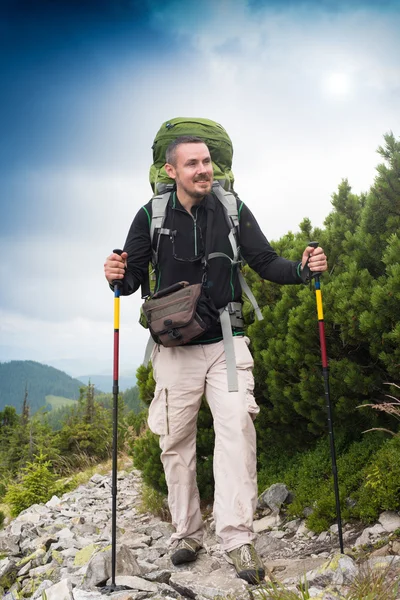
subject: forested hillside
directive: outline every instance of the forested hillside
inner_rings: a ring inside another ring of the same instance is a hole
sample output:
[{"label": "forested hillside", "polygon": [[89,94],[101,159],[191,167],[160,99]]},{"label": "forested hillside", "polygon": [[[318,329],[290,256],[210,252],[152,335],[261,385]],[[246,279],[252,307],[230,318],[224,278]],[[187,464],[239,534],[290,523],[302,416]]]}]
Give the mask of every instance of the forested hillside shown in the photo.
[{"label": "forested hillside", "polygon": [[16,408],[17,412],[21,412],[25,395],[25,391],[27,391],[29,404],[31,412],[34,413],[40,408],[46,405],[46,396],[49,395],[65,397],[74,400],[78,400],[82,383],[59,370],[49,366],[33,361],[12,361],[8,362],[0,363],[0,410],[2,410],[7,406],[12,406]]},{"label": "forested hillside", "polygon": [[[0,506],[5,496],[15,514],[36,501],[42,501],[61,490],[54,487],[56,478],[95,464],[111,456],[113,436],[113,397],[110,393],[96,395],[93,384],[81,387],[77,401],[73,404],[54,411],[32,413],[27,397],[19,415],[14,407],[6,406],[0,413]],[[137,388],[133,388],[118,396],[119,410],[118,446],[121,450],[128,445],[134,434],[139,432],[145,420],[145,413],[138,414],[144,407],[139,399]],[[0,526],[4,516],[0,509]]]}]

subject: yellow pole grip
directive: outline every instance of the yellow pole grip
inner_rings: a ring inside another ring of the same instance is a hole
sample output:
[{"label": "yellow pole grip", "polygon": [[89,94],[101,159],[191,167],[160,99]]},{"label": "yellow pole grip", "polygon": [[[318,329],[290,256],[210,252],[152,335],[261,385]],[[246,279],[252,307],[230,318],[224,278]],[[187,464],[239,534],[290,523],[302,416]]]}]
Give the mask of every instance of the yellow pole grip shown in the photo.
[{"label": "yellow pole grip", "polygon": [[323,316],[322,297],[321,291],[322,290],[318,289],[316,291],[316,297],[318,320],[323,320]]},{"label": "yellow pole grip", "polygon": [[120,316],[120,298],[118,297],[114,297],[114,328],[115,330],[119,330]]}]

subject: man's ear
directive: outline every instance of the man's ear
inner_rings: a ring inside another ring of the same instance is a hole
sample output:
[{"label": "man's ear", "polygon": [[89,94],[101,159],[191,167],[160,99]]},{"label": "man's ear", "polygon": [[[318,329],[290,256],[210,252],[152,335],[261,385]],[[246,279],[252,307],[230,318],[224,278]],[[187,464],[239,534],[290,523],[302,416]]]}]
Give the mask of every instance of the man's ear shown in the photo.
[{"label": "man's ear", "polygon": [[167,174],[170,178],[175,179],[176,177],[176,172],[175,168],[172,164],[166,163],[164,167]]}]

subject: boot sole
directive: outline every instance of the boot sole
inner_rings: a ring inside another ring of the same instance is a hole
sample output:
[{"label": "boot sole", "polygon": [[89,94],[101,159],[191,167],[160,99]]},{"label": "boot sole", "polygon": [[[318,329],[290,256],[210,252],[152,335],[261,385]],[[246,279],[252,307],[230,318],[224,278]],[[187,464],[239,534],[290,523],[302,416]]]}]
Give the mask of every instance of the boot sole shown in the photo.
[{"label": "boot sole", "polygon": [[256,585],[264,581],[265,579],[265,571],[260,569],[256,570],[245,570],[238,573],[238,577],[246,581],[250,584],[252,585]]},{"label": "boot sole", "polygon": [[174,553],[171,557],[171,561],[175,566],[181,564],[195,561],[197,557],[197,553],[184,549],[181,549]]}]

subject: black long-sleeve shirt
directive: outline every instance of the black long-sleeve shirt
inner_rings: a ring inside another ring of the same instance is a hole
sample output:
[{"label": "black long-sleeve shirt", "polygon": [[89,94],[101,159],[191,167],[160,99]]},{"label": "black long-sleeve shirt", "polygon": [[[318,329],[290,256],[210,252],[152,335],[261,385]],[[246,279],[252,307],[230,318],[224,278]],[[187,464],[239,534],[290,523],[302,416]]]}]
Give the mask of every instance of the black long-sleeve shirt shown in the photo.
[{"label": "black long-sleeve shirt", "polygon": [[[159,235],[156,228],[152,244],[150,237],[150,226],[152,215],[152,205],[151,201],[139,210],[134,219],[130,228],[124,248],[128,255],[126,271],[121,292],[124,296],[133,293],[147,280],[149,264],[152,258],[152,249],[159,244],[158,255],[158,262],[155,269],[156,283],[156,290],[163,289],[179,281],[185,280],[192,284],[202,282],[203,270],[201,258],[204,254],[207,226],[207,212],[213,210],[212,232],[207,253],[222,252],[233,259],[233,251],[228,236],[230,231],[224,207],[212,193],[207,195],[199,204],[192,207],[191,214],[183,208],[173,191],[168,202],[163,228],[177,232],[172,242],[170,235]],[[301,284],[302,280],[298,273],[299,262],[291,261],[277,255],[262,232],[254,216],[245,204],[238,199],[239,231],[240,252],[246,263],[263,278],[279,284]],[[207,275],[207,285],[209,294],[217,308],[222,308],[232,301],[241,302],[242,292],[237,274],[238,267],[232,264],[228,258],[218,257],[210,260]],[[222,338],[220,325],[218,324],[195,341],[199,343]]]}]

